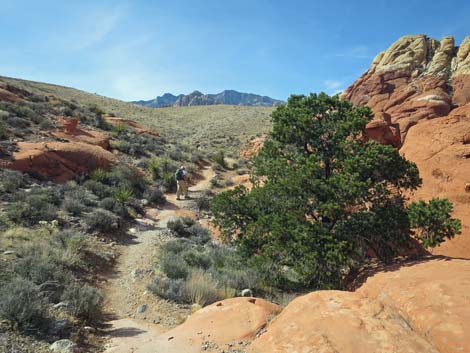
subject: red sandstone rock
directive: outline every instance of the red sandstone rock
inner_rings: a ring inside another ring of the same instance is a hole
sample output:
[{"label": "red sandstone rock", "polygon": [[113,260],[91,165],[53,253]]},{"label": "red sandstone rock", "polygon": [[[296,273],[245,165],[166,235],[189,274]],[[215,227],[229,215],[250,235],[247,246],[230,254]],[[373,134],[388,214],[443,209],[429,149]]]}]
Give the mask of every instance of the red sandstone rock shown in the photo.
[{"label": "red sandstone rock", "polygon": [[116,156],[100,147],[80,142],[74,143],[53,142],[41,143],[35,143],[19,142],[18,147],[19,151],[15,152],[12,160],[0,160],[0,168],[6,168],[30,173],[37,174],[46,179],[58,182],[64,182],[71,179],[77,175],[90,172],[98,168],[108,168],[117,161]]},{"label": "red sandstone rock", "polygon": [[[135,353],[181,353],[212,352],[215,347],[228,348],[228,343],[237,346],[240,341],[248,342],[255,338],[256,334],[266,325],[268,321],[280,311],[281,307],[258,298],[233,298],[215,303],[200,310],[189,317],[186,322],[138,348]],[[217,352],[221,351],[217,348]]]},{"label": "red sandstone rock", "polygon": [[451,353],[470,352],[470,299],[467,294],[470,292],[469,267],[468,261],[462,260],[433,259],[419,263],[410,263],[405,266],[391,266],[369,278],[364,285],[355,292],[327,291],[319,291],[294,299],[269,326],[266,333],[255,339],[248,349],[249,353],[286,353],[295,352],[355,353],[359,352],[376,353],[422,353]]},{"label": "red sandstone rock", "polygon": [[102,147],[102,148],[107,149],[109,148],[110,137],[103,133],[92,129],[83,127],[79,127],[78,120],[73,118],[60,117],[58,120],[59,130],[52,133],[53,136],[58,138],[72,142],[80,142]]}]

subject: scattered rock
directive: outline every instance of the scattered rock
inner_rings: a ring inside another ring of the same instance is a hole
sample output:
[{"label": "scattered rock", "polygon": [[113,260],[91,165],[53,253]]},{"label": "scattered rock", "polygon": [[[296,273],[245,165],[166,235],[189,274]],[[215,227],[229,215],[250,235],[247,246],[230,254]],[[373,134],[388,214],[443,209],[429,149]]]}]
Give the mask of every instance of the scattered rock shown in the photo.
[{"label": "scattered rock", "polygon": [[241,296],[244,297],[253,297],[253,293],[251,289],[243,289],[241,292]]},{"label": "scattered rock", "polygon": [[52,352],[61,353],[74,353],[76,350],[76,345],[71,341],[67,339],[62,339],[51,344],[50,349]]},{"label": "scattered rock", "polygon": [[144,313],[147,309],[148,308],[147,304],[142,304],[138,306],[137,312],[140,313]]}]

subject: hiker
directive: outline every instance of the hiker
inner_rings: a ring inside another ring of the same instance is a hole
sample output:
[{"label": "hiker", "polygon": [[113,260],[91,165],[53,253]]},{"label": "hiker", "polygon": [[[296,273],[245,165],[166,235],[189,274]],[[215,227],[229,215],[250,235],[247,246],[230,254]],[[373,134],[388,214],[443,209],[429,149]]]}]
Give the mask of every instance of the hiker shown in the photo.
[{"label": "hiker", "polygon": [[180,166],[182,167],[178,168],[175,174],[175,178],[177,182],[177,188],[176,199],[179,200],[181,195],[184,194],[186,200],[187,199],[189,198],[188,193],[188,186],[187,182],[188,174],[184,166]]}]

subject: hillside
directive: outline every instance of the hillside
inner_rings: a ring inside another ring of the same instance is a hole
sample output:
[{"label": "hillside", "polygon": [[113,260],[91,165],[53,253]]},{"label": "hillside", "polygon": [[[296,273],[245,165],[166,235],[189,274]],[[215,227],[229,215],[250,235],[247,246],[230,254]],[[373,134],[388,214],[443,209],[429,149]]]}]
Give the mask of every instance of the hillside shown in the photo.
[{"label": "hillside", "polygon": [[146,101],[143,100],[130,102],[132,103],[144,106],[151,107],[185,106],[212,105],[224,104],[229,105],[252,106],[260,106],[271,107],[282,103],[283,102],[266,96],[262,96],[250,93],[243,93],[233,90],[225,90],[217,94],[204,94],[199,91],[194,91],[187,95],[181,94],[176,96],[170,93],[166,93],[162,96],[159,96],[154,99]]},{"label": "hillside", "polygon": [[224,148],[235,151],[253,136],[270,130],[270,115],[274,108],[270,107],[227,105],[196,106],[186,107],[154,108],[145,107],[63,86],[4,77],[0,77],[0,82],[8,83],[36,94],[45,95],[54,95],[70,101],[75,101],[82,105],[97,105],[107,113],[112,113],[120,117],[134,120],[141,124],[159,132],[170,140],[177,140],[181,143],[187,144],[194,149],[198,147],[202,152],[213,151]]}]

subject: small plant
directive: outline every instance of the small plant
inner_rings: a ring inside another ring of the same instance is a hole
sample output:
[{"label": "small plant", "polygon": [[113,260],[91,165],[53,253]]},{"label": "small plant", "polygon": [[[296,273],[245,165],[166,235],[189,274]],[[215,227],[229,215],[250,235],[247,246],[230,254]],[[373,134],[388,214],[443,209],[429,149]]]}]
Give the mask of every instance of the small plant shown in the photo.
[{"label": "small plant", "polygon": [[162,189],[154,187],[154,188],[147,189],[144,194],[145,198],[152,203],[160,205],[165,204],[166,200],[166,198]]},{"label": "small plant", "polygon": [[119,123],[120,124],[113,125],[111,129],[112,133],[119,136],[119,135],[127,132],[128,130],[127,126],[123,124]]},{"label": "small plant", "polygon": [[182,257],[178,256],[162,256],[160,264],[161,270],[165,273],[168,278],[175,279],[183,279],[187,277],[190,269],[189,266]]},{"label": "small plant", "polygon": [[87,320],[95,320],[101,317],[101,306],[103,299],[101,292],[97,289],[88,285],[84,284],[73,283],[65,289],[61,299],[68,303],[68,307],[72,314],[80,318]]},{"label": "small plant", "polygon": [[11,322],[16,327],[22,331],[28,331],[32,329],[40,329],[45,322],[45,304],[36,286],[29,281],[19,278],[14,278],[11,282],[0,285],[0,317]]},{"label": "small plant", "polygon": [[160,176],[160,170],[161,162],[159,158],[152,156],[147,162],[147,168],[151,174],[153,180],[157,180]]},{"label": "small plant", "polygon": [[90,176],[91,180],[97,181],[102,183],[106,182],[107,178],[107,173],[104,169],[98,168],[96,169],[90,173]]},{"label": "small plant", "polygon": [[226,168],[227,166],[226,160],[225,159],[225,155],[224,151],[221,150],[216,153],[215,153],[213,157],[213,161],[218,165],[223,168]]},{"label": "small plant", "polygon": [[126,186],[121,186],[116,192],[114,196],[116,202],[123,204],[125,204],[130,201],[133,196],[133,190],[130,188]]},{"label": "small plant", "polygon": [[8,138],[9,134],[8,135],[8,130],[4,122],[0,121],[0,140],[4,140]]},{"label": "small plant", "polygon": [[45,195],[32,194],[24,196],[22,200],[11,203],[6,210],[7,215],[12,222],[23,225],[31,226],[36,224],[40,221],[51,221],[57,218],[57,210],[56,206],[50,203]]},{"label": "small plant", "polygon": [[167,227],[174,236],[178,237],[182,237],[186,238],[191,236],[191,234],[188,229],[196,223],[192,218],[188,217],[177,217],[179,218],[170,219],[167,223]]},{"label": "small plant", "polygon": [[180,279],[172,279],[164,277],[155,277],[152,281],[147,287],[148,290],[155,295],[160,297],[164,299],[171,300],[175,302],[183,303],[185,299],[184,288],[185,290],[185,284],[184,280]]},{"label": "small plant", "polygon": [[210,304],[222,299],[217,284],[208,273],[204,272],[200,270],[196,270],[191,272],[185,286],[185,294],[188,302],[195,304],[203,306]]},{"label": "small plant", "polygon": [[115,229],[119,228],[119,217],[107,210],[103,209],[97,208],[84,219],[85,223],[90,231],[95,231],[108,232]]}]

